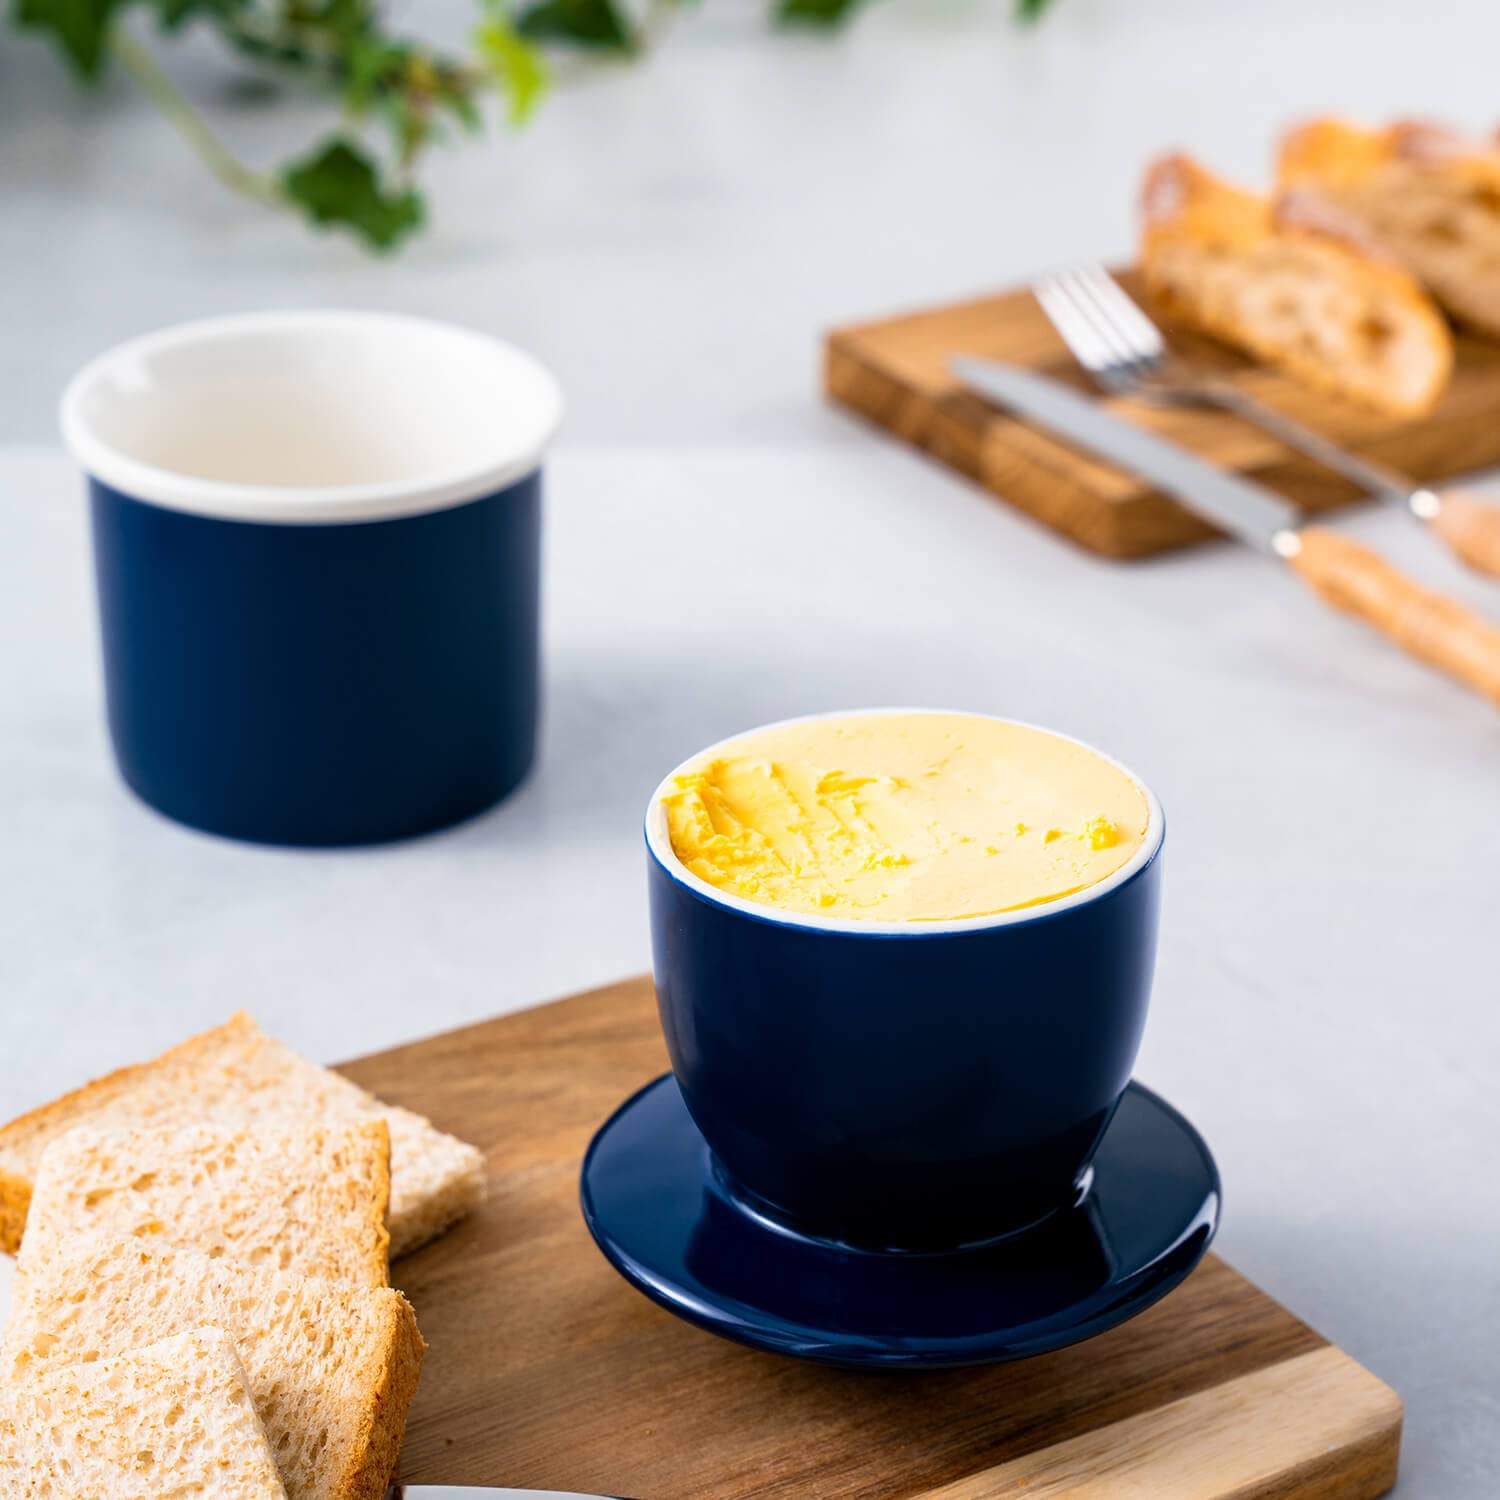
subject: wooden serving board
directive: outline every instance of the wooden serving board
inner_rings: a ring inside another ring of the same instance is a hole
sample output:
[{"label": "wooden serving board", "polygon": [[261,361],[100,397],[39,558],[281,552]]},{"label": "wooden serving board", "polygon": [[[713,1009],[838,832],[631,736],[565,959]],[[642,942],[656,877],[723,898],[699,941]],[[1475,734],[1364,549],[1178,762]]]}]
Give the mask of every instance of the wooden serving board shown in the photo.
[{"label": "wooden serving board", "polygon": [[[1143,482],[1006,416],[964,388],[948,373],[948,359],[962,353],[1023,365],[1096,394],[1028,291],[1015,291],[834,331],[825,340],[825,385],[829,396],[911,444],[916,445],[1090,550],[1117,559],[1153,554],[1210,537],[1213,530]],[[1432,414],[1417,421],[1396,422],[1318,393],[1239,359],[1207,341],[1165,324],[1173,348],[1353,449],[1424,482],[1500,464],[1500,344],[1459,336],[1452,384]],[[1311,509],[1323,509],[1359,498],[1355,487],[1233,417],[1211,412],[1168,411],[1100,397],[1108,405],[1220,465],[1261,480]],[[1144,300],[1136,275],[1123,271],[1119,277],[1133,295]]]},{"label": "wooden serving board", "polygon": [[576,1175],[592,1131],[625,1096],[667,1066],[649,981],[641,978],[361,1060],[343,1070],[360,1083],[481,1145],[488,1155],[491,1193],[481,1213],[393,1269],[414,1304],[430,1347],[408,1430],[401,1472],[409,1483],[491,1484],[594,1492],[653,1500],[842,1500],[987,1500],[1073,1496],[1090,1500],[1254,1500],[1258,1497],[1375,1497],[1395,1481],[1402,1406],[1391,1390],[1212,1254],[1179,1289],[1141,1317],[1085,1344],[1022,1363],[936,1374],[852,1373],[740,1348],[678,1321],[626,1285],[595,1250],[579,1214]]}]

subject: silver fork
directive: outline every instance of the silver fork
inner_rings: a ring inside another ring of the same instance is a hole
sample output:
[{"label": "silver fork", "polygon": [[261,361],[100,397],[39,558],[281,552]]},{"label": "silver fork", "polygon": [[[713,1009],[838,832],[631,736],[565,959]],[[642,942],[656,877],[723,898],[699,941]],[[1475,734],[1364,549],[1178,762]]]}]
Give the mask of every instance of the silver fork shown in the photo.
[{"label": "silver fork", "polygon": [[1105,391],[1164,406],[1220,409],[1250,422],[1290,448],[1347,477],[1369,493],[1428,523],[1456,555],[1474,569],[1500,577],[1500,508],[1480,497],[1452,490],[1441,492],[1417,484],[1391,469],[1350,452],[1314,430],[1251,397],[1228,382],[1194,373],[1171,356],[1160,330],[1100,265],[1086,265],[1041,277],[1031,288],[1041,307],[1074,356]]}]

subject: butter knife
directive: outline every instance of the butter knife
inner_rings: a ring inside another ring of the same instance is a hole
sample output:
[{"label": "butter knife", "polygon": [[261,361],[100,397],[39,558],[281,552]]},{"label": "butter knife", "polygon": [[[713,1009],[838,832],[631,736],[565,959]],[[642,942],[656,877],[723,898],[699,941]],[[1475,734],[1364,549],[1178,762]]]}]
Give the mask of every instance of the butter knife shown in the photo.
[{"label": "butter knife", "polygon": [[1282,561],[1328,603],[1363,620],[1409,654],[1455,678],[1500,706],[1500,628],[1472,609],[1414,581],[1372,549],[1328,527],[1309,523],[1301,510],[1267,488],[1218,468],[1057,382],[1025,369],[995,361],[958,357],[949,363],[954,375],[986,399],[1069,442],[1146,479],[1198,516],[1270,557]]},{"label": "butter knife", "polygon": [[430,1486],[425,1485],[405,1486],[397,1484],[387,1491],[385,1500],[612,1500],[608,1497],[571,1492],[528,1490],[509,1488]]}]

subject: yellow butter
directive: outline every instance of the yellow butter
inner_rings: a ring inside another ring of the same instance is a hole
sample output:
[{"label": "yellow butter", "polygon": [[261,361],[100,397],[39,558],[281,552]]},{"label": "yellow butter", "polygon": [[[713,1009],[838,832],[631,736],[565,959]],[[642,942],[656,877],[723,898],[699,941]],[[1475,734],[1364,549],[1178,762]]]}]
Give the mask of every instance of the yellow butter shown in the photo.
[{"label": "yellow butter", "polygon": [[680,861],[705,882],[746,900],[801,913],[852,919],[919,922],[981,917],[1053,901],[1102,881],[1131,860],[1146,837],[1150,806],[1135,779],[1087,748],[1040,730],[971,715],[905,713],[828,718],[759,731],[729,743],[682,769],[663,798],[671,846]]}]

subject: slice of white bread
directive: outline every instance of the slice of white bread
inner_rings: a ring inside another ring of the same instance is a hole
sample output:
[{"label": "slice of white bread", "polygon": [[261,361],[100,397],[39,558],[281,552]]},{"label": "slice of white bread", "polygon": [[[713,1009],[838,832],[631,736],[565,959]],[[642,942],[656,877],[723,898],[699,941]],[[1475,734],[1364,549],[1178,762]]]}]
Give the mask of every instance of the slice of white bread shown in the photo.
[{"label": "slice of white bread", "polygon": [[290,1500],[381,1500],[393,1475],[425,1348],[410,1303],[396,1290],[332,1282],[210,1257],[193,1250],[119,1241],[79,1244],[18,1278],[0,1360],[0,1384],[17,1389],[60,1366],[95,1362],[208,1322],[226,1331],[242,1361],[251,1395]]},{"label": "slice of white bread", "polygon": [[391,1142],[390,1253],[394,1256],[413,1250],[471,1211],[484,1196],[483,1158],[477,1149],[440,1131],[415,1113],[386,1105],[351,1082],[311,1062],[263,1033],[243,1011],[220,1027],[189,1040],[151,1062],[119,1070],[0,1128],[0,1249],[14,1254],[20,1243],[31,1190],[42,1153],[53,1140],[74,1127],[113,1128],[203,1123],[236,1126],[250,1123],[283,1132],[308,1124],[385,1119]]},{"label": "slice of white bread", "polygon": [[0,1500],[24,1500],[26,1488],[23,1478],[23,1460],[14,1424],[10,1390],[0,1379]]},{"label": "slice of white bread", "polygon": [[351,1125],[319,1126],[284,1134],[250,1126],[232,1130],[206,1125],[120,1131],[74,1130],[52,1143],[42,1156],[18,1263],[22,1277],[64,1253],[69,1242],[91,1235],[190,1246],[213,1256],[229,1256],[253,1265],[381,1287],[387,1283],[388,1133],[383,1120]]},{"label": "slice of white bread", "polygon": [[16,1425],[23,1460],[24,1492],[34,1500],[287,1500],[275,1463],[246,1386],[243,1369],[226,1332],[200,1327],[106,1361],[60,1368],[13,1392]]}]

